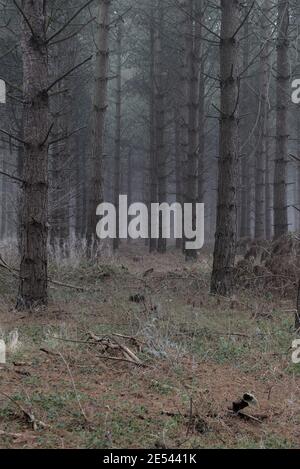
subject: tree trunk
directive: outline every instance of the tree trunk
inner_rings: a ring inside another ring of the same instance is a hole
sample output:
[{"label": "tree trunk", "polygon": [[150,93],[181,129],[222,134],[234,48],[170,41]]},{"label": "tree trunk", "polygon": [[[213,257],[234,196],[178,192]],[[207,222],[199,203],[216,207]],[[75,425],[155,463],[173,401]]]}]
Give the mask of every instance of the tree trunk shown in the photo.
[{"label": "tree trunk", "polygon": [[237,114],[239,94],[239,72],[238,68],[239,58],[239,43],[236,35],[239,25],[240,5],[237,0],[221,0],[222,19],[221,28],[220,62],[221,109],[220,122],[220,147],[218,193],[217,222],[215,239],[214,260],[211,284],[211,292],[226,296],[231,294],[233,285],[232,278],[236,252],[237,222],[237,200],[238,152],[238,118]]},{"label": "tree trunk", "polygon": [[96,56],[95,77],[94,81],[95,87],[93,109],[92,140],[92,144],[90,168],[89,201],[88,206],[87,229],[87,234],[88,256],[93,257],[97,251],[98,242],[96,239],[96,230],[97,220],[96,211],[98,206],[103,200],[103,183],[102,178],[103,158],[104,136],[105,116],[107,108],[107,90],[108,74],[109,52],[108,45],[110,9],[111,0],[99,0],[99,9],[97,23],[97,36],[96,45],[97,49]]},{"label": "tree trunk", "polygon": [[[7,198],[8,192],[7,188],[8,184],[7,176],[1,175],[2,183],[0,187],[1,189],[1,219],[0,234],[0,238],[1,240],[5,239],[7,232]],[[6,173],[8,169],[6,165],[6,151],[3,147],[2,152],[2,167],[1,169]]]},{"label": "tree trunk", "polygon": [[289,40],[288,36],[289,26],[289,0],[283,0],[278,3],[278,27],[277,50],[277,89],[276,132],[276,148],[275,165],[274,188],[274,220],[275,240],[288,233],[287,186],[287,172],[288,150],[288,141],[289,137],[288,130],[288,105],[290,97],[290,83],[289,46]]},{"label": "tree trunk", "polygon": [[265,211],[265,217],[266,237],[267,241],[272,239],[272,234],[273,230],[272,226],[272,212],[273,214],[272,205],[272,173],[273,165],[271,165],[271,157],[270,138],[271,128],[270,123],[270,119],[268,119],[267,135],[266,144],[266,166],[265,189],[265,202],[266,206]]},{"label": "tree trunk", "polygon": [[[122,20],[120,19],[118,24],[117,39],[117,77],[116,100],[116,120],[115,143],[114,173],[114,202],[117,213],[119,213],[120,178],[121,150],[121,125],[122,97]],[[113,247],[115,251],[119,249],[119,218],[117,215],[117,236],[114,240]]]},{"label": "tree trunk", "polygon": [[[181,149],[180,144],[181,140],[180,133],[181,128],[180,127],[180,123],[178,117],[179,113],[178,108],[174,107],[174,121],[175,143],[175,174],[176,182],[175,180],[176,188],[176,202],[182,204],[183,200],[182,199],[182,168]],[[183,242],[182,238],[176,238],[176,248],[182,250],[183,246],[182,247]]]},{"label": "tree trunk", "polygon": [[48,119],[49,105],[47,88],[48,84],[48,57],[46,41],[46,21],[45,2],[41,0],[23,0],[23,7],[24,15],[30,24],[32,29],[28,26],[27,21],[23,20],[22,33],[23,74],[24,112],[24,139],[26,143],[24,150],[24,203],[22,224],[21,257],[19,288],[19,295],[17,305],[19,309],[31,308],[37,306],[47,304],[47,260],[48,210],[48,151],[46,139],[49,127]]},{"label": "tree trunk", "polygon": [[[251,131],[251,123],[247,117],[250,108],[249,91],[246,80],[241,81],[241,97],[240,110],[241,118],[240,133],[241,155],[239,167],[240,171],[240,176],[239,178],[241,187],[239,189],[239,237],[243,239],[251,237],[251,202],[250,204],[251,196],[250,170],[252,162],[249,147],[249,135]],[[247,18],[244,27],[245,30],[244,35],[245,36],[241,53],[242,57],[241,63],[244,71],[248,68],[250,59],[250,49],[249,18]]]},{"label": "tree trunk", "polygon": [[[188,23],[189,21],[189,32],[186,45],[189,58],[189,65],[188,78],[189,86],[188,107],[189,111],[188,120],[188,154],[187,177],[187,186],[185,192],[185,203],[192,204],[193,208],[193,230],[195,226],[196,205],[198,197],[198,156],[199,134],[199,78],[200,46],[201,28],[199,28],[199,22],[195,22],[196,14],[198,20],[199,7],[198,3],[196,10],[195,0],[189,0]],[[185,250],[186,260],[195,260],[197,257],[197,250]]]},{"label": "tree trunk", "polygon": [[265,190],[267,154],[268,143],[267,142],[268,136],[267,134],[269,126],[269,104],[268,99],[269,95],[270,67],[270,39],[271,35],[270,26],[268,15],[271,8],[270,0],[265,0],[263,6],[263,10],[261,14],[261,37],[263,41],[263,45],[260,58],[259,82],[260,90],[259,110],[258,133],[258,142],[256,154],[256,162],[255,213],[255,239],[260,240],[265,239],[266,235],[265,223],[266,219],[265,215],[266,209],[265,198],[266,190]]},{"label": "tree trunk", "polygon": [[199,94],[199,138],[198,161],[198,203],[204,203],[205,189],[205,133],[205,78],[204,74],[205,66],[205,61],[203,49],[200,51],[202,52],[200,73]]},{"label": "tree trunk", "polygon": [[[165,90],[164,81],[163,58],[162,40],[164,24],[164,7],[163,0],[158,0],[157,11],[158,16],[157,21],[157,25],[155,37],[155,96],[156,128],[156,156],[158,175],[158,202],[161,204],[166,202],[167,194],[166,156],[165,149]],[[167,242],[162,235],[162,218],[160,213],[159,228],[158,251],[162,254],[166,253]]]},{"label": "tree trunk", "polygon": [[[181,149],[181,156],[182,180],[181,187],[182,191],[181,198],[183,203],[186,199],[187,183],[187,168],[189,148],[189,81],[190,59],[189,51],[190,35],[191,34],[190,27],[188,0],[180,0],[180,7],[181,21],[180,28],[182,32],[181,41],[181,46],[183,53],[180,74],[180,84],[181,86],[179,103],[180,107],[180,117],[181,127],[180,131]],[[185,243],[183,239],[182,246],[183,252],[185,252]]]},{"label": "tree trunk", "polygon": [[[155,105],[155,32],[154,7],[151,4],[150,13],[150,89],[149,130],[150,146],[149,150],[150,156],[150,189],[149,212],[150,214],[151,203],[157,203],[158,199],[158,185],[157,181],[158,175],[156,148],[156,129],[155,116],[156,116]],[[151,253],[157,250],[157,239],[150,237],[149,249]],[[151,220],[149,216],[149,233],[151,233]]]}]

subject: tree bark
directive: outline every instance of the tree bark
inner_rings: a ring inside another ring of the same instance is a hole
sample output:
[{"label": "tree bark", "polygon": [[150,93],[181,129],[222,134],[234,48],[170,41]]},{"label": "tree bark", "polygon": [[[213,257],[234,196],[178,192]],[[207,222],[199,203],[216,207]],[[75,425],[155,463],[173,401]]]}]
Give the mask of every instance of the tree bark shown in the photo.
[{"label": "tree bark", "polygon": [[[195,0],[189,0],[188,22],[189,26],[189,32],[186,43],[187,51],[189,57],[188,84],[189,89],[188,98],[188,153],[187,176],[187,186],[185,192],[185,203],[192,204],[193,208],[193,228],[195,228],[196,205],[198,197],[198,169],[199,123],[199,93],[200,89],[199,85],[200,51],[200,46],[201,28],[199,28],[199,21],[196,21],[196,15],[198,20],[199,10],[199,1],[196,8]],[[185,250],[186,260],[195,260],[197,257],[197,250]]]},{"label": "tree bark", "polygon": [[205,140],[205,78],[204,74],[205,66],[205,60],[203,48],[201,50],[202,54],[201,59],[200,75],[199,92],[199,136],[198,159],[198,203],[204,203],[205,189]]},{"label": "tree bark", "polygon": [[45,2],[41,0],[23,0],[23,7],[24,14],[31,26],[32,31],[25,20],[23,20],[22,31],[23,75],[24,113],[24,139],[26,143],[24,150],[24,201],[21,240],[21,258],[19,288],[19,293],[17,305],[18,309],[25,309],[47,304],[47,255],[48,215],[48,145],[46,139],[49,128],[48,116],[49,110],[49,102],[47,89],[48,85],[48,56],[46,40],[46,21]]},{"label": "tree bark", "polygon": [[[164,24],[164,4],[163,0],[158,0],[157,9],[157,24],[155,38],[155,88],[156,140],[156,157],[158,176],[158,202],[161,204],[166,202],[167,194],[166,155],[165,148],[165,87],[164,80],[163,57],[163,51],[162,40]],[[158,251],[162,254],[166,253],[167,240],[162,237],[162,218],[160,213],[159,228]]]},{"label": "tree bark", "polygon": [[[7,186],[8,184],[7,177],[3,175],[1,176],[2,182],[2,183],[0,187],[1,189],[1,219],[0,234],[0,238],[1,240],[5,239],[7,232],[7,194],[8,196]],[[2,167],[1,169],[6,173],[8,169],[6,165],[6,152],[3,148],[2,153]]]},{"label": "tree bark", "polygon": [[107,90],[108,74],[109,52],[108,44],[110,9],[111,0],[99,0],[99,7],[97,23],[96,54],[96,65],[94,82],[95,86],[93,109],[92,142],[91,158],[89,172],[90,177],[87,225],[87,235],[88,257],[92,258],[96,252],[98,244],[98,240],[96,240],[96,230],[97,220],[96,211],[98,206],[103,200],[103,182],[102,178],[103,158],[105,117],[107,108]]},{"label": "tree bark", "polygon": [[289,27],[289,0],[283,0],[278,3],[278,27],[277,50],[277,87],[276,91],[277,95],[276,124],[276,148],[275,165],[274,188],[274,220],[275,240],[288,233],[287,185],[288,137],[288,104],[290,97],[290,87],[289,83],[290,79],[289,53],[289,39],[288,35]]},{"label": "tree bark", "polygon": [[266,238],[266,229],[265,224],[266,218],[265,213],[267,209],[265,199],[266,189],[265,191],[268,141],[268,137],[267,133],[269,128],[269,112],[270,112],[268,99],[269,97],[270,67],[270,36],[271,38],[270,23],[268,17],[271,7],[270,0],[264,0],[263,8],[260,25],[261,31],[260,35],[263,41],[260,59],[259,82],[260,90],[258,132],[258,142],[256,154],[256,162],[255,213],[255,237],[258,241]]},{"label": "tree bark", "polygon": [[[189,9],[188,0],[180,0],[180,10],[181,22],[180,27],[182,34],[180,38],[181,42],[182,54],[180,77],[181,90],[179,102],[180,108],[180,117],[181,127],[180,125],[181,157],[182,179],[181,188],[182,192],[181,197],[182,202],[184,203],[186,199],[188,171],[187,170],[189,147],[189,80],[190,62],[189,47],[191,30],[190,32]],[[185,252],[185,241],[183,238],[182,247],[183,252]]]},{"label": "tree bark", "polygon": [[[181,139],[180,133],[181,129],[179,120],[178,115],[179,117],[179,111],[178,107],[174,107],[174,122],[175,144],[175,174],[176,182],[175,180],[176,188],[176,202],[182,204],[183,201],[182,196],[182,166],[181,149],[180,145]],[[183,248],[183,242],[182,238],[176,238],[176,248],[182,250]]]},{"label": "tree bark", "polygon": [[[121,116],[122,108],[122,20],[120,19],[118,24],[117,39],[117,77],[116,100],[116,119],[115,142],[114,172],[114,202],[117,213],[119,213],[120,178],[121,150],[121,124],[122,114]],[[119,218],[117,215],[117,237],[114,239],[113,246],[114,251],[118,250],[120,241],[119,236]]]},{"label": "tree bark", "polygon": [[[150,93],[149,100],[150,98],[149,111],[149,136],[150,170],[150,189],[149,212],[150,214],[151,203],[157,203],[158,199],[158,184],[157,180],[158,176],[156,146],[156,123],[155,116],[156,118],[155,101],[155,28],[154,7],[151,3],[150,12],[150,23],[149,27],[150,39]],[[157,239],[150,237],[149,247],[150,253],[157,251]],[[151,233],[151,220],[149,216],[149,233]]]},{"label": "tree bark", "polygon": [[237,114],[239,95],[239,42],[236,34],[239,26],[240,4],[238,0],[221,0],[222,19],[221,24],[220,63],[221,106],[220,113],[220,147],[218,193],[217,222],[215,240],[214,259],[211,286],[212,293],[226,296],[231,294],[233,285],[232,278],[236,252],[237,224],[237,203],[238,155],[238,118]]},{"label": "tree bark", "polygon": [[[241,155],[239,167],[240,171],[240,176],[239,178],[241,186],[239,190],[239,237],[242,239],[251,238],[251,199],[252,193],[250,173],[252,161],[251,154],[248,143],[251,130],[251,123],[247,117],[251,103],[249,99],[249,91],[246,80],[243,80],[241,84],[241,97],[240,110],[241,118],[240,133]],[[241,63],[244,71],[248,68],[250,59],[250,49],[249,18],[247,18],[244,27],[244,36],[245,36],[241,53],[242,57]],[[246,2],[247,7],[249,2]]]}]

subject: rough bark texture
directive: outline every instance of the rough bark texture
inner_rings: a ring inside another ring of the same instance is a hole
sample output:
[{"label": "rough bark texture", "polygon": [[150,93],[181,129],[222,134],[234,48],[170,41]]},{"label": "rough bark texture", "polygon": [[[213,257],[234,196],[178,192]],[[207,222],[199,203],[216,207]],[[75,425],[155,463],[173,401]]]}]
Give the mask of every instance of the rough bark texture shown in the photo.
[{"label": "rough bark texture", "polygon": [[[185,192],[185,203],[189,203],[193,205],[193,226],[195,229],[195,208],[198,197],[198,169],[199,123],[199,77],[200,47],[201,27],[199,30],[199,22],[195,22],[196,13],[198,13],[198,3],[196,11],[196,5],[194,0],[189,0],[188,20],[189,28],[189,32],[186,43],[187,51],[189,58],[188,83],[189,92],[188,93],[188,153],[187,176],[187,186]],[[186,260],[193,260],[197,258],[197,250],[186,250]]]},{"label": "rough bark texture", "polygon": [[99,0],[99,10],[97,22],[97,33],[96,44],[97,50],[96,54],[95,85],[93,111],[92,138],[92,143],[91,158],[89,172],[90,176],[89,199],[88,207],[87,228],[88,255],[92,258],[95,253],[98,243],[96,239],[96,230],[97,220],[96,211],[98,206],[103,200],[103,183],[102,178],[103,158],[104,136],[105,116],[107,108],[107,91],[108,73],[109,51],[108,44],[109,28],[110,8],[111,0]]},{"label": "rough bark texture", "polygon": [[[239,238],[251,238],[251,194],[251,184],[249,177],[251,163],[251,149],[249,143],[249,136],[251,132],[251,122],[249,118],[247,118],[250,106],[249,91],[248,85],[246,80],[242,80],[241,85],[240,112],[241,116],[240,135],[241,154],[240,163],[240,179],[239,202]],[[250,37],[249,18],[245,21],[244,30],[244,34],[245,38],[243,42],[243,46],[241,51],[242,59],[241,61],[243,70],[248,69],[250,58]]]},{"label": "rough bark texture", "polygon": [[[69,89],[69,83],[67,78],[59,82],[57,87],[58,95],[51,98],[50,109],[51,118],[55,124],[52,134],[54,138],[57,142],[51,146],[50,157],[51,174],[49,180],[49,218],[51,227],[50,234],[50,241],[53,248],[60,248],[62,253],[68,254],[68,243],[70,235],[70,201],[72,188],[70,179],[71,153],[71,145],[72,139],[68,138],[71,127],[71,110],[72,98]],[[75,65],[75,53],[73,48],[69,47],[67,55],[62,42],[58,44],[52,47],[52,70],[51,81],[55,80],[61,73],[61,63],[64,62],[64,67],[69,69]]]},{"label": "rough bark texture", "polygon": [[261,36],[263,40],[263,44],[260,59],[259,83],[260,89],[259,111],[258,132],[258,142],[256,154],[256,162],[255,213],[255,238],[259,240],[265,239],[266,231],[265,223],[266,219],[265,214],[266,209],[265,198],[266,193],[265,189],[268,141],[268,135],[267,134],[269,126],[268,124],[270,108],[269,99],[270,65],[270,44],[271,30],[268,15],[271,7],[269,0],[265,0],[261,17]]},{"label": "rough bark texture", "polygon": [[[7,178],[6,176],[1,176],[2,183],[1,186],[1,217],[0,234],[0,238],[1,240],[5,238],[7,234],[7,181],[8,183]],[[5,172],[7,172],[6,157],[6,152],[2,150],[2,160],[1,169]]]},{"label": "rough bark texture", "polygon": [[267,132],[268,137],[266,140],[266,165],[265,188],[265,217],[266,237],[267,241],[272,239],[273,230],[272,217],[273,212],[272,208],[273,204],[272,195],[272,172],[273,166],[271,163],[271,159],[270,136],[271,132],[270,123],[270,119],[268,119],[268,123]]},{"label": "rough bark texture", "polygon": [[274,189],[274,220],[275,240],[284,235],[288,232],[287,186],[287,181],[288,141],[289,137],[288,130],[288,107],[290,96],[290,82],[289,49],[289,41],[288,37],[289,25],[289,1],[285,0],[278,3],[278,28],[277,51],[277,91],[276,130],[276,149],[275,166]]},{"label": "rough bark texture", "polygon": [[213,271],[211,282],[211,291],[216,294],[229,295],[232,290],[232,274],[235,260],[237,228],[237,179],[238,157],[238,140],[237,136],[238,126],[237,112],[239,95],[239,73],[238,69],[239,55],[239,45],[236,35],[239,25],[240,3],[236,0],[221,0],[222,19],[220,51],[220,80],[221,92],[220,127],[220,147],[218,193],[217,224],[215,242]]},{"label": "rough bark texture", "polygon": [[201,48],[201,63],[200,72],[199,95],[199,136],[198,159],[198,202],[203,204],[205,193],[205,129],[205,78],[204,74],[205,68],[205,60],[203,48]]},{"label": "rough bark texture", "polygon": [[[150,26],[149,30],[150,36],[150,95],[149,124],[149,132],[150,146],[149,150],[150,156],[150,189],[149,212],[151,203],[157,203],[158,197],[158,188],[157,179],[158,175],[156,153],[156,142],[155,119],[155,35],[154,8],[152,4],[150,12]],[[150,252],[154,252],[157,248],[157,240],[151,237],[149,245]],[[151,221],[149,218],[149,233],[151,233]]]},{"label": "rough bark texture", "polygon": [[[181,186],[182,192],[181,197],[183,203],[186,199],[187,181],[187,167],[189,147],[189,84],[190,54],[189,56],[190,31],[189,10],[189,5],[188,0],[180,0],[181,23],[180,28],[181,33],[180,42],[182,50],[182,58],[180,75],[181,89],[181,95],[179,100],[180,110],[180,140],[181,154],[182,182]],[[182,247],[183,251],[185,251],[185,243],[183,240]]]},{"label": "rough bark texture", "polygon": [[22,34],[23,68],[24,118],[24,139],[26,143],[24,151],[24,201],[21,236],[21,258],[18,305],[18,309],[30,308],[47,303],[47,247],[48,225],[47,220],[48,206],[48,151],[46,139],[49,130],[48,115],[49,106],[47,89],[48,81],[48,58],[46,40],[46,24],[44,6],[45,2],[41,0],[24,0],[23,5],[24,14],[31,25],[32,31],[24,20]]},{"label": "rough bark texture", "polygon": [[[295,207],[296,205],[295,214],[296,219],[295,222],[295,228],[297,232],[300,232],[300,210],[299,212],[300,206],[300,165],[297,161],[295,166],[296,171],[295,198]],[[297,31],[296,29],[296,40],[295,45],[297,49],[296,63],[294,67],[293,74],[293,79],[298,79],[300,76],[300,11],[298,8],[298,13],[296,13],[295,18]],[[298,138],[297,143],[297,149],[296,155],[300,162],[300,141],[299,137],[300,133],[300,113],[298,108],[296,106],[295,110],[296,114],[295,116],[296,120],[296,130]]]},{"label": "rough bark texture", "polygon": [[[174,127],[175,137],[175,174],[176,182],[175,180],[176,186],[176,202],[182,204],[182,168],[181,149],[180,144],[181,140],[180,135],[180,124],[178,116],[179,116],[179,111],[177,107],[174,110],[174,123],[175,129]],[[182,238],[176,238],[176,248],[182,250],[182,246],[183,242]]]},{"label": "rough bark texture", "polygon": [[[115,142],[114,171],[114,203],[118,214],[119,208],[120,182],[121,149],[121,124],[122,114],[121,116],[122,108],[122,23],[120,19],[118,26],[117,39],[117,76],[116,99],[116,119]],[[114,240],[113,245],[114,250],[118,250],[119,246],[119,217],[117,217],[117,236]]]},{"label": "rough bark texture", "polygon": [[[159,204],[167,202],[167,183],[166,164],[165,141],[165,87],[164,80],[163,57],[163,49],[162,42],[164,23],[164,5],[163,0],[159,0],[157,6],[157,25],[155,37],[155,98],[156,130],[156,156],[158,175],[158,200]],[[162,254],[166,252],[167,241],[162,237],[162,220],[160,215],[158,247],[158,252],[162,253]]]}]

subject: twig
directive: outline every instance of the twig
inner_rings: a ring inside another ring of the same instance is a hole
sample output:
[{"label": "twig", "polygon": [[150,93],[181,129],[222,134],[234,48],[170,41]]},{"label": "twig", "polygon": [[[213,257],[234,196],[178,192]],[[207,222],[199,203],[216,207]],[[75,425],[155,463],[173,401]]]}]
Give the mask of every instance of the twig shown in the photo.
[{"label": "twig", "polygon": [[52,123],[43,141],[40,146],[43,147],[47,141],[49,137],[54,126],[54,123]]},{"label": "twig", "polygon": [[12,139],[13,139],[24,145],[28,145],[26,144],[28,143],[18,137],[15,136],[9,132],[3,129],[0,129],[0,132],[9,137]]},{"label": "twig", "polygon": [[123,352],[126,355],[124,356],[130,360],[131,360],[139,366],[143,366],[143,364],[139,358],[127,347],[124,345],[120,343],[114,338],[115,339],[113,339]]},{"label": "twig", "polygon": [[77,65],[73,67],[64,74],[58,78],[51,84],[50,84],[46,90],[46,92],[48,92],[58,83],[76,70],[80,67],[82,66],[93,58],[93,56],[91,56],[89,57]]},{"label": "twig", "polygon": [[7,177],[19,183],[24,184],[25,182],[24,180],[17,177],[6,172],[0,170],[0,175],[6,176]]},{"label": "twig", "polygon": [[[246,420],[251,420],[261,424],[264,422],[262,420],[254,416],[240,412],[236,413],[232,411],[229,411],[229,414],[233,416],[239,417]],[[261,416],[265,419],[268,417],[266,416]]]},{"label": "twig", "polygon": [[139,367],[143,367],[143,368],[147,367],[147,365],[140,363],[142,364],[139,364],[135,362],[134,361],[129,359],[116,357],[104,355],[96,355],[98,358],[103,359],[111,360],[116,361],[129,363],[135,365]]},{"label": "twig", "polygon": [[31,32],[33,37],[35,37],[35,33],[32,26],[30,22],[26,16],[24,12],[21,8],[16,1],[17,0],[13,0],[13,2],[19,12],[20,12],[29,28]]},{"label": "twig", "polygon": [[68,363],[64,357],[61,352],[58,352],[63,361],[66,366],[70,377],[72,382],[73,388],[75,393],[79,408],[86,422],[89,423],[89,421],[83,408],[80,401],[77,390],[75,382],[70,368]]},{"label": "twig", "polygon": [[40,351],[49,355],[56,356],[61,356],[58,353],[51,351],[45,348],[40,348]]},{"label": "twig", "polygon": [[6,432],[2,430],[0,430],[0,436],[9,437],[9,438],[18,439],[23,437],[24,435],[25,434],[17,433]]},{"label": "twig", "polygon": [[39,426],[43,428],[50,428],[50,426],[39,420],[36,420],[34,414],[28,411],[20,404],[14,399],[12,397],[1,391],[0,390],[0,394],[9,400],[22,411],[22,412],[30,424],[31,424],[34,431],[38,430]]},{"label": "twig", "polygon": [[60,29],[47,39],[47,44],[48,44],[56,37],[63,32],[72,21],[86,8],[94,1],[92,0],[90,0],[86,3],[74,13],[74,14]]},{"label": "twig", "polygon": [[84,291],[88,292],[92,290],[86,288],[70,284],[62,282],[57,281],[50,278],[48,278],[48,281],[54,285],[55,285],[72,289],[79,291]]}]

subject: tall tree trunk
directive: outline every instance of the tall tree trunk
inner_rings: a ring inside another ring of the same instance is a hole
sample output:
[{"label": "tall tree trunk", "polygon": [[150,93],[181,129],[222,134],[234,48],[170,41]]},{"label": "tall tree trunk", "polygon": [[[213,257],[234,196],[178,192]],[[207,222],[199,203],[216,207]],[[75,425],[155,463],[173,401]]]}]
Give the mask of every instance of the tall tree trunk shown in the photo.
[{"label": "tall tree trunk", "polygon": [[289,27],[289,0],[281,0],[278,4],[278,27],[277,50],[277,87],[276,91],[277,95],[276,124],[276,150],[275,165],[274,188],[274,220],[275,240],[288,233],[287,187],[287,172],[288,150],[288,141],[289,137],[288,130],[288,105],[290,97],[290,91],[289,84],[290,78],[289,53],[289,39],[288,35]]},{"label": "tall tree trunk", "polygon": [[[132,151],[130,148],[128,152],[127,163],[127,194],[128,206],[129,206],[133,203],[132,192],[133,172],[132,155]],[[128,238],[128,244],[132,243],[131,242],[131,240],[129,236]]]},{"label": "tall tree trunk", "polygon": [[48,225],[48,151],[46,139],[49,127],[48,119],[49,107],[49,101],[47,89],[48,85],[48,57],[46,39],[46,21],[45,2],[41,0],[23,0],[23,7],[24,15],[32,27],[28,26],[27,21],[23,20],[22,31],[23,75],[24,110],[24,139],[26,143],[24,150],[24,203],[22,225],[21,258],[19,288],[19,293],[17,305],[19,309],[30,308],[47,303],[47,247]]},{"label": "tall tree trunk", "polygon": [[[249,147],[249,135],[251,131],[249,120],[246,116],[248,115],[250,106],[249,97],[249,91],[246,80],[241,81],[241,94],[240,111],[241,117],[240,134],[241,152],[242,154],[240,160],[240,184],[241,186],[239,192],[239,237],[242,239],[251,237],[251,206],[250,202],[252,194],[250,181],[251,157]],[[248,68],[250,59],[250,51],[249,18],[247,18],[245,22],[244,29],[245,29],[243,45],[241,53],[242,57],[242,66],[244,71]]]},{"label": "tall tree trunk", "polygon": [[[181,129],[179,119],[178,120],[179,111],[176,106],[174,109],[174,122],[175,144],[175,174],[176,182],[175,180],[176,188],[176,202],[182,204],[183,200],[182,199],[182,169],[181,146],[180,148],[181,138],[180,133]],[[183,246],[182,245],[183,242],[182,237],[176,239],[176,248],[182,250]]]},{"label": "tall tree trunk", "polygon": [[[62,159],[62,154],[60,142],[57,142],[50,147],[50,152],[49,156],[51,173],[49,180],[50,191],[49,196],[49,207],[50,231],[50,240],[51,246],[54,250],[59,246],[60,223],[62,222],[61,218],[62,196],[62,188],[64,181],[64,177],[62,177],[62,168],[63,164]],[[58,93],[50,102],[50,110],[51,118],[55,124],[55,135],[56,139],[60,139],[62,137],[61,133],[63,100],[64,99],[61,93],[63,84],[61,80],[57,87]],[[63,49],[61,44],[53,46],[51,61],[52,68],[49,67],[49,78],[53,81],[58,76]]]},{"label": "tall tree trunk", "polygon": [[[7,205],[8,185],[8,181],[6,176],[2,175],[1,178],[2,179],[2,183],[0,187],[1,193],[1,218],[0,235],[0,239],[5,239],[7,232]],[[2,150],[2,168],[3,172],[7,172],[6,160],[7,156],[6,155],[6,151],[5,146]]]},{"label": "tall tree trunk", "polygon": [[[199,21],[196,20],[196,14],[198,20],[199,8],[198,1],[196,7],[195,0],[189,0],[189,9],[188,13],[189,29],[189,33],[186,46],[188,51],[189,59],[189,69],[188,73],[189,89],[188,106],[189,110],[188,123],[188,154],[187,177],[187,186],[185,192],[185,202],[193,205],[193,227],[195,230],[195,225],[196,205],[198,197],[198,167],[199,123],[199,72],[200,46],[201,28],[199,28]],[[186,260],[195,260],[197,257],[197,250],[185,250]]]},{"label": "tall tree trunk", "polygon": [[[149,134],[150,178],[150,189],[149,212],[150,214],[151,203],[157,203],[158,199],[158,184],[157,180],[158,176],[157,162],[156,147],[156,123],[155,116],[156,118],[155,103],[155,29],[154,6],[155,5],[151,4],[150,11],[150,23],[149,27],[150,39],[150,90],[149,103],[150,103],[149,110]],[[150,237],[149,249],[151,253],[157,250],[157,239]],[[149,216],[149,233],[151,233],[151,220]]]},{"label": "tall tree trunk", "polygon": [[239,27],[240,3],[236,0],[221,0],[222,19],[221,24],[220,65],[221,104],[220,127],[220,147],[218,193],[217,222],[215,239],[214,260],[211,284],[211,292],[226,296],[232,293],[232,277],[235,260],[236,250],[237,226],[237,172],[239,158],[238,153],[238,118],[237,114],[239,94],[239,42],[236,36]]},{"label": "tall tree trunk", "polygon": [[[122,20],[120,19],[118,24],[117,39],[117,77],[116,100],[116,120],[115,143],[114,168],[114,203],[118,214],[119,212],[120,181],[121,148],[121,126],[122,98]],[[117,236],[114,240],[113,247],[115,251],[119,249],[119,218],[117,215]]]},{"label": "tall tree trunk", "polygon": [[[17,238],[19,254],[21,254],[21,245],[22,219],[23,215],[22,210],[22,195],[23,195],[21,186],[18,188],[17,197]],[[17,156],[17,173],[19,178],[23,180],[24,158],[24,149],[22,145],[20,145],[18,149]],[[23,141],[24,140],[23,129],[23,113],[22,115],[21,126],[20,137]]]},{"label": "tall tree trunk", "polygon": [[[163,0],[158,0],[157,9],[157,14],[158,14],[155,38],[155,101],[156,123],[156,156],[158,175],[158,202],[161,204],[166,202],[167,194],[166,156],[165,147],[165,88],[164,81],[163,58],[163,53],[162,42],[164,23],[164,4]],[[167,242],[163,237],[162,228],[162,218],[160,213],[159,228],[158,251],[162,254],[166,252]]]},{"label": "tall tree trunk", "polygon": [[202,54],[201,59],[200,75],[199,92],[199,136],[198,159],[198,203],[204,203],[205,189],[205,132],[205,78],[204,74],[205,68],[205,60],[203,48],[201,50]]},{"label": "tall tree trunk", "polygon": [[86,144],[85,139],[76,136],[76,152],[77,156],[76,161],[76,187],[77,191],[76,200],[76,237],[78,241],[83,240],[86,234],[86,218],[87,198],[86,177],[87,173],[85,156],[86,150]]},{"label": "tall tree trunk", "polygon": [[263,43],[260,59],[259,82],[260,91],[258,131],[258,143],[256,153],[256,166],[255,209],[255,238],[259,240],[266,238],[266,230],[265,223],[266,219],[265,214],[267,208],[265,202],[265,198],[266,190],[265,190],[267,154],[268,142],[268,136],[267,134],[269,126],[269,104],[268,100],[269,96],[270,68],[270,42],[271,30],[268,15],[271,9],[270,0],[264,0],[263,8],[260,25],[261,27],[261,36]]},{"label": "tall tree trunk", "polygon": [[95,84],[93,111],[92,138],[92,144],[90,168],[89,201],[88,205],[87,230],[88,257],[93,257],[96,251],[98,243],[96,239],[96,232],[97,218],[96,214],[97,206],[102,202],[103,196],[103,183],[102,178],[103,158],[104,136],[105,116],[107,108],[107,90],[108,74],[109,52],[108,46],[109,28],[110,8],[111,0],[99,0],[99,7],[97,23],[96,54],[96,64],[94,84]]},{"label": "tall tree trunk", "polygon": [[273,202],[272,201],[272,174],[273,166],[271,163],[271,148],[270,139],[271,129],[270,114],[267,120],[267,124],[266,133],[267,135],[265,152],[266,150],[266,166],[265,189],[265,205],[266,203],[265,216],[266,239],[271,241],[273,232],[272,215],[273,212],[272,207]]},{"label": "tall tree trunk", "polygon": [[[295,45],[297,53],[296,54],[295,66],[293,72],[293,78],[298,79],[300,75],[300,11],[298,10],[295,14],[295,20],[297,29],[296,32],[296,38]],[[295,201],[296,207],[295,211],[296,223],[296,230],[299,234],[300,230],[300,169],[300,163],[296,161],[296,188]],[[296,132],[297,134],[297,152],[296,154],[300,161],[300,115],[298,107],[295,107]]]},{"label": "tall tree trunk", "polygon": [[[182,55],[180,75],[180,88],[181,86],[179,103],[180,107],[180,117],[181,127],[180,131],[181,149],[181,157],[182,179],[181,188],[182,190],[181,199],[183,203],[186,199],[187,183],[187,170],[189,147],[189,80],[190,62],[189,47],[191,30],[190,32],[189,5],[188,0],[180,0],[180,11],[181,21],[180,28],[182,32],[180,40],[182,51]],[[182,246],[183,252],[185,252],[185,242],[183,239]]]}]

